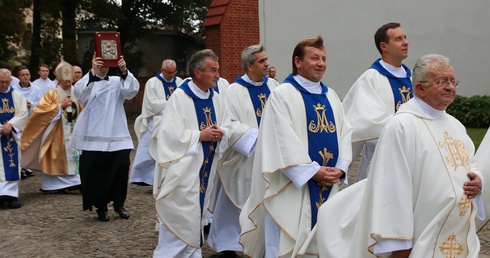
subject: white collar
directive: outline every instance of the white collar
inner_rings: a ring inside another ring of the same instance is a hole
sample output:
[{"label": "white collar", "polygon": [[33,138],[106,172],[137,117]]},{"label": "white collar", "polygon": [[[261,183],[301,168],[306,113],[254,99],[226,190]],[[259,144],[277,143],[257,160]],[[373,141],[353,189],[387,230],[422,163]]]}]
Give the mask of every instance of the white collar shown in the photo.
[{"label": "white collar", "polygon": [[384,68],[390,72],[390,73],[399,78],[403,78],[407,76],[406,70],[405,70],[403,66],[397,67],[394,66],[386,62],[381,59],[380,62],[380,63],[382,66]]},{"label": "white collar", "polygon": [[293,78],[304,88],[310,93],[316,94],[320,94],[322,92],[322,88],[320,82],[321,81],[315,82],[314,82],[303,77],[299,75],[294,75]]},{"label": "white collar", "polygon": [[188,83],[190,89],[195,95],[201,99],[205,99],[209,98],[210,92],[210,91],[214,89],[208,89],[208,91],[206,92],[202,91],[191,79]]},{"label": "white collar", "polygon": [[241,78],[245,81],[255,86],[262,86],[264,81],[262,77],[262,81],[258,82],[255,82],[250,79],[248,75],[249,74],[244,74]]},{"label": "white collar", "polygon": [[439,110],[432,107],[428,104],[422,100],[417,97],[414,97],[416,106],[417,106],[422,109],[422,111],[433,118],[437,120],[442,120],[446,118],[446,111],[444,110]]}]

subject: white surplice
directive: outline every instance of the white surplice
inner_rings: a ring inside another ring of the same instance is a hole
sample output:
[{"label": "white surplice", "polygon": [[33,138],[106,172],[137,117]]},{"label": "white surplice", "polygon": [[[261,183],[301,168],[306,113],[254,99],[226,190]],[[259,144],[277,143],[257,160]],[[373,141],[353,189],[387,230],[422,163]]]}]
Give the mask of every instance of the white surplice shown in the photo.
[{"label": "white surplice", "polygon": [[[265,242],[267,240],[278,244],[278,256],[290,257],[296,255],[317,256],[316,239],[307,239],[311,229],[311,211],[309,191],[307,183],[298,189],[285,173],[287,169],[312,164],[308,151],[308,143],[306,113],[302,96],[299,90],[289,83],[284,83],[271,92],[261,122],[254,161],[250,196],[246,202],[240,215],[240,222],[242,229],[240,241],[244,248],[244,253],[252,257],[263,257],[267,248]],[[338,163],[351,161],[351,127],[345,118],[342,103],[331,87],[326,95],[333,110],[336,126],[339,150]],[[265,232],[270,226],[276,227],[278,239],[266,239]],[[331,198],[339,189],[339,185],[335,183],[330,193]],[[266,218],[273,219],[265,222]]]},{"label": "white surplice", "polygon": [[[328,201],[319,209],[318,238],[321,257],[375,257],[375,253],[379,255],[390,255],[392,251],[412,248],[410,257],[478,257],[480,246],[476,233],[474,220],[477,210],[478,197],[472,200],[466,198],[463,188],[464,181],[468,181],[467,173],[472,170],[481,177],[481,172],[472,166],[474,146],[463,125],[454,118],[443,111],[436,111],[420,100],[412,99],[400,108],[398,112],[386,126],[379,140],[369,171],[368,178],[345,190]],[[349,200],[347,204],[334,211],[334,205]]]},{"label": "white surplice", "polygon": [[19,91],[24,97],[25,99],[31,103],[31,105],[29,109],[28,108],[29,115],[37,103],[41,98],[43,96],[43,92],[38,88],[33,86],[32,83],[27,87],[23,88],[18,84],[12,84],[11,87],[15,90]]},{"label": "white surplice", "polygon": [[79,116],[76,123],[71,136],[70,147],[80,150],[99,151],[103,151],[110,152],[127,149],[133,149],[133,144],[131,136],[128,129],[124,105],[125,100],[135,97],[139,89],[139,83],[130,71],[127,69],[127,76],[125,80],[118,76],[109,76],[109,80],[102,80],[89,83],[89,75],[88,73],[77,82],[74,86],[74,91],[77,98],[85,107]]}]

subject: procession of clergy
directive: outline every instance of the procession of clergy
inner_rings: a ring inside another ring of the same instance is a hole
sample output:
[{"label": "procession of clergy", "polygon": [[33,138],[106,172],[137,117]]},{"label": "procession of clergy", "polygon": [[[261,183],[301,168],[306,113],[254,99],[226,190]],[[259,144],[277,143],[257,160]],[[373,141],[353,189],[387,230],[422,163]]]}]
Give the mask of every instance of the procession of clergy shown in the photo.
[{"label": "procession of clergy", "polygon": [[[320,82],[326,69],[326,50],[321,37],[302,39],[292,52],[292,72],[281,84],[270,76],[268,58],[262,45],[253,45],[242,50],[241,61],[244,72],[231,84],[219,76],[219,57],[209,49],[198,51],[191,58],[188,65],[189,79],[178,78],[175,60],[165,59],[158,75],[149,79],[145,85],[141,115],[137,117],[134,128],[139,142],[132,168],[129,174],[129,149],[133,149],[122,104],[135,96],[139,89],[139,83],[127,69],[123,58],[118,62],[121,76],[107,76],[108,71],[100,57],[93,57],[91,70],[73,86],[74,67],[62,61],[55,70],[57,81],[55,86],[41,94],[22,86],[22,72],[16,87],[8,69],[0,69],[0,94],[3,106],[1,110],[0,204],[18,209],[18,184],[21,168],[43,171],[41,191],[69,191],[81,188],[85,210],[96,206],[99,221],[110,221],[106,207],[111,201],[120,217],[128,220],[129,212],[124,209],[128,182],[153,187],[159,236],[153,257],[202,257],[201,247],[205,244],[204,227],[211,224],[206,243],[222,257],[237,257],[239,252],[251,257],[477,257],[481,246],[476,233],[490,218],[489,187],[483,176],[490,170],[490,132],[486,135],[477,152],[463,125],[444,110],[454,100],[459,82],[447,57],[431,54],[419,58],[412,70],[401,63],[408,55],[407,36],[399,23],[386,23],[373,35],[380,57],[357,80],[342,101],[332,88]],[[349,165],[361,154],[361,168],[356,182],[348,182]],[[339,192],[339,184],[352,185]]]}]

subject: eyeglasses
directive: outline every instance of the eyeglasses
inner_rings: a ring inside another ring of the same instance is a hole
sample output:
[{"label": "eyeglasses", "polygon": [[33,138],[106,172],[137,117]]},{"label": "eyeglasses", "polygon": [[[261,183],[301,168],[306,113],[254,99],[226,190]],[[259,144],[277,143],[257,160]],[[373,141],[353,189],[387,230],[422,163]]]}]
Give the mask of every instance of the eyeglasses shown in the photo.
[{"label": "eyeglasses", "polygon": [[163,70],[164,72],[168,74],[175,74],[178,72],[176,71],[168,71],[164,69]]},{"label": "eyeglasses", "polygon": [[[455,79],[450,80],[446,78],[447,79],[440,79],[436,81],[435,80],[435,84],[439,87],[446,87],[450,85],[451,84],[458,88],[460,81]],[[427,83],[430,81],[422,81],[419,83]]]},{"label": "eyeglasses", "polygon": [[3,85],[9,85],[10,83],[10,81],[0,81],[0,84]]}]

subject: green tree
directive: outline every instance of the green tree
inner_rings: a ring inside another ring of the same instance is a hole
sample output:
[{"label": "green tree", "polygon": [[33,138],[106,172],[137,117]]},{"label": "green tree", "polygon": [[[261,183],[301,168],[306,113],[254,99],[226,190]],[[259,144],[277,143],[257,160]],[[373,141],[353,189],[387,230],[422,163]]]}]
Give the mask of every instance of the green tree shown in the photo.
[{"label": "green tree", "polygon": [[2,13],[0,16],[0,22],[1,26],[0,33],[0,54],[0,60],[5,61],[9,61],[11,62],[17,59],[17,53],[21,52],[23,40],[22,40],[24,36],[29,34],[25,22],[25,8],[29,7],[31,1],[17,0],[0,0],[0,9]]}]

